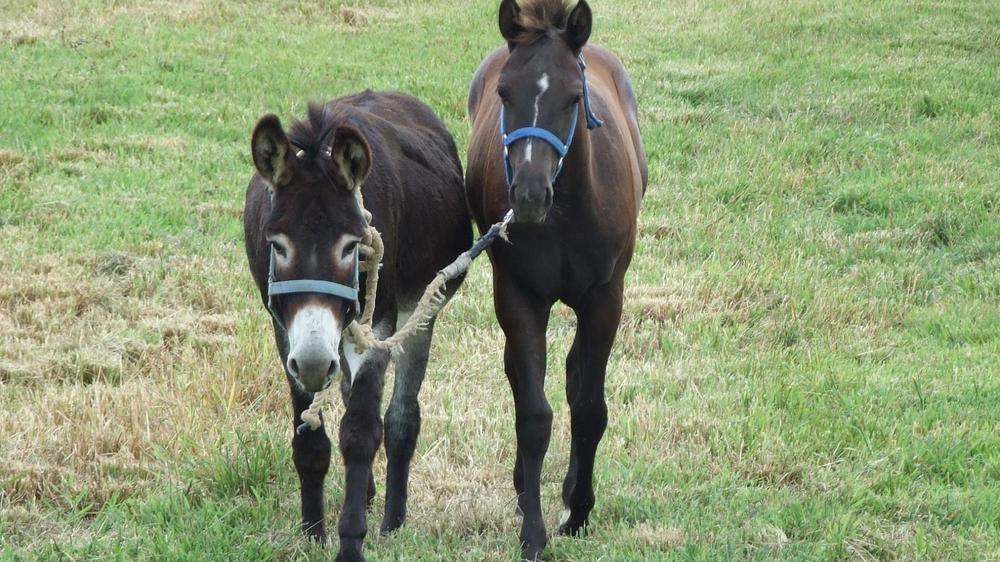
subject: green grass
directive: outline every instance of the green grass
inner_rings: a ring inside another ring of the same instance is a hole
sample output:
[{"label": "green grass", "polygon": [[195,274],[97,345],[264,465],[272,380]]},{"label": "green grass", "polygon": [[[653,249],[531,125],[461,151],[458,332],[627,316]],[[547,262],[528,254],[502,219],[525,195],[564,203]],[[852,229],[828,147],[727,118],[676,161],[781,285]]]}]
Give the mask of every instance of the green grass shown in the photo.
[{"label": "green grass", "polygon": [[[588,538],[552,540],[546,557],[553,560],[1000,560],[1000,24],[997,2],[727,2],[594,0],[594,40],[620,53],[635,83],[651,174],[619,342],[612,357],[608,388],[611,423],[599,453],[596,506]],[[0,557],[16,559],[330,559],[334,550],[307,544],[297,536],[298,488],[289,450],[290,412],[268,324],[246,270],[239,216],[250,165],[249,133],[257,117],[273,110],[287,122],[304,113],[305,103],[368,88],[407,90],[430,103],[465,147],[468,133],[464,102],[473,71],[498,40],[494,0],[243,2],[62,2],[11,0],[0,4],[0,336],[0,519]],[[422,403],[426,420],[415,460],[409,524],[391,538],[370,537],[365,549],[372,560],[515,559],[518,551],[509,472],[513,459],[513,411],[500,363],[502,338],[492,313],[488,262],[481,262],[442,319]],[[543,503],[549,527],[554,529],[569,441],[562,366],[573,332],[572,314],[559,307],[551,324],[548,393],[557,417],[543,481]],[[342,499],[342,471],[336,463],[327,484],[330,528]]]}]

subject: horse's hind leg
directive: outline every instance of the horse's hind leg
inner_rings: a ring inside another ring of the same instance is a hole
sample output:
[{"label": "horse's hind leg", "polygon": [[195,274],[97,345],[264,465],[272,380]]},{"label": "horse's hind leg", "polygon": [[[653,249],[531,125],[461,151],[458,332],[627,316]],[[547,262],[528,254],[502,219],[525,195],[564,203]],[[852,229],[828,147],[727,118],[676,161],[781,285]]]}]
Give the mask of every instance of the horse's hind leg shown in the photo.
[{"label": "horse's hind leg", "polygon": [[402,353],[395,357],[395,380],[393,394],[385,416],[385,439],[387,459],[386,506],[381,528],[383,534],[393,532],[405,522],[410,465],[415,449],[421,426],[421,417],[418,396],[427,368],[433,331],[433,320],[426,328],[411,335],[402,345]]},{"label": "horse's hind leg", "polygon": [[570,401],[572,439],[570,469],[564,482],[563,495],[567,510],[563,515],[559,530],[561,534],[577,535],[586,527],[590,513],[594,505],[593,474],[596,451],[607,425],[607,407],[605,399],[605,378],[607,365],[620,320],[622,308],[622,286],[620,281],[592,289],[577,308],[578,326],[574,347],[577,356],[568,359],[570,382],[567,389]]}]

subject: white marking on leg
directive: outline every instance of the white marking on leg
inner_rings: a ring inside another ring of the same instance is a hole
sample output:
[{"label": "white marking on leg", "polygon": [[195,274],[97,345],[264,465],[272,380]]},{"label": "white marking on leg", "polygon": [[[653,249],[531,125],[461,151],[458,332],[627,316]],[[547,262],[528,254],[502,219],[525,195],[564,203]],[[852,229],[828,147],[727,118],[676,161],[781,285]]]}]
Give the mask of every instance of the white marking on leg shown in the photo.
[{"label": "white marking on leg", "polygon": [[349,341],[345,341],[343,345],[343,353],[346,360],[352,386],[356,378],[360,369],[366,358],[367,352],[360,354],[359,355],[353,343]]},{"label": "white marking on leg", "polygon": [[401,330],[411,316],[414,310],[407,311],[403,310],[398,310],[397,312],[396,329],[397,331]]},{"label": "white marking on leg", "polygon": [[571,511],[568,507],[561,512],[560,518],[559,525],[564,525],[569,520],[571,513]]},{"label": "white marking on leg", "polygon": [[[543,73],[541,77],[536,83],[540,90],[535,99],[534,106],[534,113],[532,123],[532,127],[537,127],[539,112],[540,99],[549,88],[549,81],[547,73]],[[529,138],[525,151],[525,160],[530,163],[532,161],[533,145],[533,141]]]}]

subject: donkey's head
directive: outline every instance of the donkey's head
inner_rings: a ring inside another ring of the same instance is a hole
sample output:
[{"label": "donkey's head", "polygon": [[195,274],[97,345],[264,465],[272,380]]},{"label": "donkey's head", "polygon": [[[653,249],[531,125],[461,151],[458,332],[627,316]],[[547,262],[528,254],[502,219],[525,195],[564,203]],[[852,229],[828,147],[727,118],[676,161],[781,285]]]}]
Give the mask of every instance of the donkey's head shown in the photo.
[{"label": "donkey's head", "polygon": [[[310,106],[309,119],[295,125],[287,136],[277,116],[267,114],[256,125],[252,138],[252,156],[257,171],[270,189],[272,204],[265,226],[265,236],[271,247],[272,276],[276,281],[313,280],[350,287],[355,283],[357,248],[367,226],[357,200],[357,192],[371,167],[371,151],[362,134],[350,125],[337,125],[322,106]],[[272,296],[269,301],[275,319],[287,332],[288,346],[287,371],[306,391],[315,392],[327,387],[339,369],[341,333],[356,313],[356,300],[322,291],[311,292],[296,291]]]},{"label": "donkey's head", "polygon": [[584,87],[578,58],[591,33],[592,15],[586,0],[581,0],[570,10],[563,0],[522,0],[522,6],[515,0],[503,0],[499,13],[499,25],[502,36],[508,41],[510,57],[500,74],[497,91],[503,102],[501,130],[508,132],[539,129],[550,132],[553,138],[542,138],[534,134],[515,140],[508,145],[510,203],[517,220],[524,222],[542,222],[553,202],[553,184],[560,170],[563,156],[572,140]]}]

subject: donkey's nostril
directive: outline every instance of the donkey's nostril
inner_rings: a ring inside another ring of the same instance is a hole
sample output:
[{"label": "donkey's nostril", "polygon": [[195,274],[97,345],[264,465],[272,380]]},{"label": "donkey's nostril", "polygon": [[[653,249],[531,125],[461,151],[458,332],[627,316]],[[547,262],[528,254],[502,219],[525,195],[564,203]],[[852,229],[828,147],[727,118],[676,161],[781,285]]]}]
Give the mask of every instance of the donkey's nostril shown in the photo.
[{"label": "donkey's nostril", "polygon": [[288,369],[290,373],[293,377],[298,378],[299,376],[299,367],[296,359],[293,358],[288,361]]},{"label": "donkey's nostril", "polygon": [[331,361],[329,368],[327,372],[327,379],[331,378],[335,375],[337,371],[339,366],[337,361]]}]

